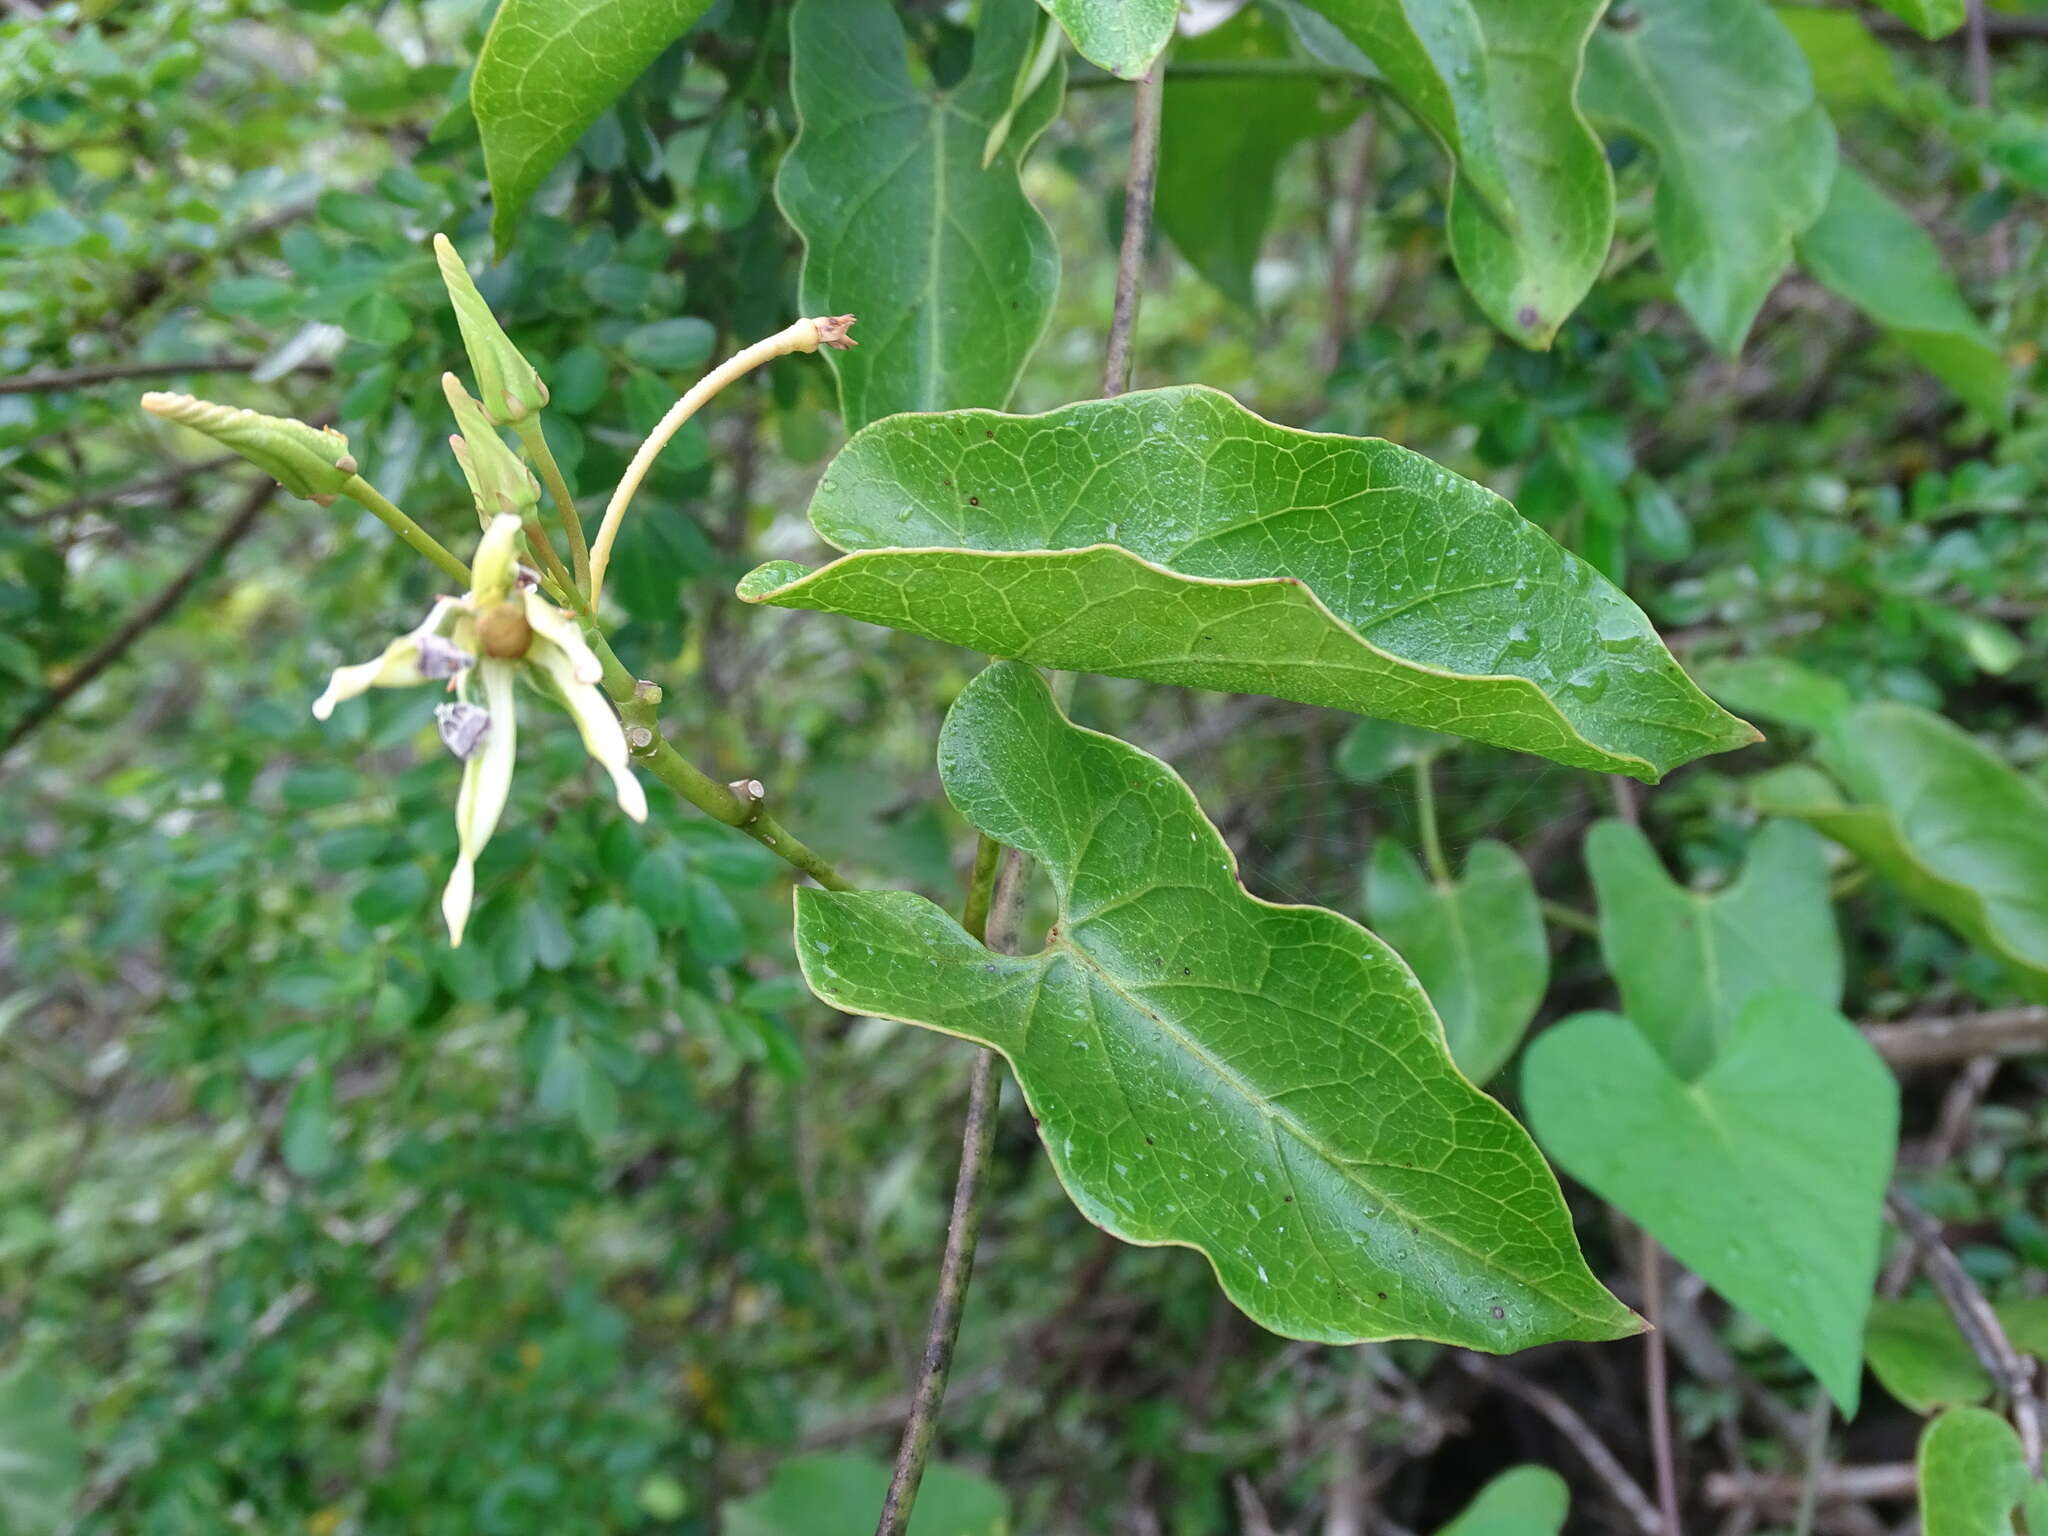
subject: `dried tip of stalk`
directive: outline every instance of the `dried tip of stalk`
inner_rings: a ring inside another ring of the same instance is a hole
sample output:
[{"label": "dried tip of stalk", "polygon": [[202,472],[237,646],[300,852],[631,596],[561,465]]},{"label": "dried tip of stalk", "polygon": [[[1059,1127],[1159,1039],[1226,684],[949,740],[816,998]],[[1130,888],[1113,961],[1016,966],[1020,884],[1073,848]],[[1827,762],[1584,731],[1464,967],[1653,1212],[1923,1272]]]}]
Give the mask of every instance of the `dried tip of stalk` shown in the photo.
[{"label": "dried tip of stalk", "polygon": [[859,344],[849,335],[850,328],[856,323],[857,317],[851,314],[813,318],[812,323],[817,332],[819,345],[839,350],[850,350]]},{"label": "dried tip of stalk", "polygon": [[348,450],[347,437],[331,428],[317,428],[295,419],[275,417],[175,393],[148,392],[139,401],[145,411],[207,435],[274,477],[287,492],[327,505],[341,494],[360,466]]}]

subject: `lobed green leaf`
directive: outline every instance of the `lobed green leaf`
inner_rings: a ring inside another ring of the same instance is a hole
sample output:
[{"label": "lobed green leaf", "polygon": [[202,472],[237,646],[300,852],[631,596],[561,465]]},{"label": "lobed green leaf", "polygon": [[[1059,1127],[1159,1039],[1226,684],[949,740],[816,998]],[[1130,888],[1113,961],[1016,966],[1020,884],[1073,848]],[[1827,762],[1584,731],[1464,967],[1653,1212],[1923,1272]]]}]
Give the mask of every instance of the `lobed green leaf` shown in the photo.
[{"label": "lobed green leaf", "polygon": [[1454,164],[1447,218],[1451,249],[1460,276],[1483,311],[1501,330],[1526,345],[1544,348],[1591,287],[1607,256],[1613,230],[1613,184],[1604,150],[1579,108],[1578,92],[1588,41],[1606,0],[1469,0],[1440,8],[1407,0],[1301,0],[1301,4],[1332,25],[1444,145]]},{"label": "lobed green leaf", "polygon": [[978,412],[896,416],[859,432],[828,468],[809,508],[814,528],[848,556],[809,573],[784,562],[759,568],[739,586],[744,600],[837,613],[1043,666],[1292,699],[1450,732],[1593,769],[1653,780],[1679,763],[1758,740],[1753,729],[1713,704],[1679,669],[1642,613],[1622,592],[1485,489],[1389,442],[1299,431],[1269,423],[1215,390],[1183,386],[1079,404],[1031,418]]},{"label": "lobed green leaf", "polygon": [[1893,1076],[1851,1023],[1809,996],[1779,992],[1752,997],[1708,1070],[1690,1082],[1680,1079],[1631,1021],[1611,1013],[1579,1014],[1542,1033],[1524,1054],[1523,1091],[1530,1122],[1546,1150],[1572,1175],[1629,1216],[1732,1303],[1758,1320],[1806,1363],[1849,1416],[1860,1390],[1863,1325],[1878,1267],[1883,1199],[1894,1160],[1899,1097]]},{"label": "lobed green leaf", "polygon": [[1582,99],[1591,117],[1629,133],[1655,151],[1659,170],[1654,209],[1657,246],[1679,301],[1710,342],[1725,354],[1738,352],[1759,309],[1791,259],[1793,242],[1823,212],[1836,169],[1836,139],[1799,45],[1761,0],[1642,0],[1611,16],[1589,47]]},{"label": "lobed green leaf", "polygon": [[[855,313],[861,318],[858,349],[830,353],[849,429],[897,411],[1005,404],[1048,322],[1058,283],[1059,256],[1051,231],[1022,191],[1018,170],[1031,145],[1059,110],[1065,67],[1057,62],[1012,114],[1012,90],[1032,48],[1038,13],[1028,0],[986,0],[968,73],[950,91],[934,92],[912,80],[902,28],[888,0],[799,0],[790,22],[792,92],[802,128],[775,182],[780,207],[805,242],[800,286],[804,313]],[[1000,146],[984,165],[991,133],[1008,117]]]},{"label": "lobed green leaf", "polygon": [[1456,1071],[1424,992],[1394,954],[1363,928],[1326,909],[1269,905],[1242,891],[1228,847],[1169,768],[1138,749],[1068,723],[1035,671],[997,662],[962,691],[940,738],[941,777],[957,809],[986,834],[1043,862],[1058,895],[1059,920],[1043,951],[1026,957],[988,951],[934,904],[910,893],[797,892],[797,952],[811,989],[836,1008],[915,1023],[984,1043],[1010,1060],[1057,1173],[1087,1218],[1129,1242],[1191,1246],[1207,1256],[1230,1299],[1266,1328],[1327,1343],[1415,1335],[1500,1352],[1555,1338],[1612,1339],[1637,1323],[1585,1270],[1556,1184],[1519,1125]]},{"label": "lobed green leaf", "polygon": [[1694,1079],[1714,1060],[1746,1004],[1761,992],[1793,992],[1832,1008],[1840,1005],[1843,986],[1843,959],[1832,907],[1823,843],[1811,831],[1793,822],[1767,822],[1751,845],[1746,865],[1738,879],[1714,894],[1691,891],[1672,880],[1641,830],[1618,820],[1598,824],[1587,837],[1587,862],[1597,896],[1603,957],[1621,992],[1623,1011],[1681,1079]]}]

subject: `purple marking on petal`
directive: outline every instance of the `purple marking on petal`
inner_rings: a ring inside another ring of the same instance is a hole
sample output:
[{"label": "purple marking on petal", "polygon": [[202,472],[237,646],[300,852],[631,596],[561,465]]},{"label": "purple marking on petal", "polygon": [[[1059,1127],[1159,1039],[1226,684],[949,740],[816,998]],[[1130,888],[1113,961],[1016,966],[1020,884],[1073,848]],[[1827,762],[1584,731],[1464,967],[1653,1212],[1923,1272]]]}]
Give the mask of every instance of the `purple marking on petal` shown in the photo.
[{"label": "purple marking on petal", "polygon": [[456,701],[438,705],[435,712],[436,724],[445,747],[460,760],[467,760],[483,741],[490,727],[490,716],[487,710],[477,705]]},{"label": "purple marking on petal", "polygon": [[418,642],[418,668],[422,676],[429,679],[445,679],[474,665],[474,658],[445,637],[429,634],[421,637]]}]

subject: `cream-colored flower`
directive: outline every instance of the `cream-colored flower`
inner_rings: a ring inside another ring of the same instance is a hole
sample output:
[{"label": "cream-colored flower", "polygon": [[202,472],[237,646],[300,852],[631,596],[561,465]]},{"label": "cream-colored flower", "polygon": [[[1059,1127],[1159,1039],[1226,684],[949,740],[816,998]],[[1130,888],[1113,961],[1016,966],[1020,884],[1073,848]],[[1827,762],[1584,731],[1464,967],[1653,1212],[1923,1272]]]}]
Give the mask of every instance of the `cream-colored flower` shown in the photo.
[{"label": "cream-colored flower", "polygon": [[376,687],[400,687],[444,679],[457,697],[436,710],[442,742],[465,764],[456,807],[458,858],[441,900],[452,944],[459,946],[473,901],[475,863],[497,827],[509,794],[517,744],[517,686],[521,678],[565,705],[590,755],[610,775],[620,809],[637,822],[648,815],[644,791],[631,771],[623,729],[601,687],[602,667],[573,616],[547,602],[519,563],[520,517],[504,513],[490,519],[471,565],[471,590],[461,598],[439,597],[421,625],[392,641],[376,659],[336,669],[312,712],[326,720],[337,703]]}]

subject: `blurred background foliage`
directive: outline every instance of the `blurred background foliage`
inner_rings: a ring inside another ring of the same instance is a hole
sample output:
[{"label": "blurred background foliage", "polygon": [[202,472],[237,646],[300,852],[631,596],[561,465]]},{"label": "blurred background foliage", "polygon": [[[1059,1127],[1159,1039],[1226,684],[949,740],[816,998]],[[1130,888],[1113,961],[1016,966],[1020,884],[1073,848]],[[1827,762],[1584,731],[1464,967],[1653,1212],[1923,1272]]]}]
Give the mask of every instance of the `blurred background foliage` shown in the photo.
[{"label": "blurred background foliage", "polygon": [[[375,695],[323,729],[306,709],[333,664],[367,654],[433,591],[432,575],[363,514],[280,498],[135,411],[139,389],[170,386],[340,426],[372,481],[458,548],[470,523],[435,380],[461,357],[426,239],[443,229],[482,263],[489,216],[465,76],[489,17],[470,0],[158,0],[6,8],[0,39],[0,1425],[41,1471],[0,1488],[7,1533],[704,1531],[794,1451],[887,1451],[918,1342],[952,1174],[964,1050],[920,1031],[829,1015],[794,977],[780,865],[662,795],[646,829],[621,823],[560,722],[538,732],[480,876],[472,943],[450,952],[433,917],[455,773],[411,696]],[[1310,82],[1219,200],[1272,197],[1267,235],[1235,270],[1182,257],[1164,209],[1139,330],[1138,381],[1212,383],[1279,422],[1394,438],[1486,483],[1620,577],[1688,662],[1765,651],[1946,715],[2047,784],[2048,525],[2036,520],[2048,456],[2036,345],[2048,312],[2048,44],[2019,24],[1995,37],[1995,110],[1973,105],[1960,41],[1926,44],[1860,11],[1786,12],[1857,160],[1930,231],[2017,374],[2012,419],[1987,421],[1810,277],[1782,281],[1739,358],[1715,356],[1676,308],[1651,251],[1648,165],[1618,147],[1619,232],[1605,277],[1546,353],[1522,351],[1479,316],[1445,256],[1441,154],[1417,124],[1341,81]],[[1365,1411],[1388,1518],[1434,1530],[1494,1471],[1531,1458],[1583,1477],[1549,1426],[1417,1344],[1338,1352],[1264,1336],[1228,1309],[1196,1254],[1114,1247],[1071,1209],[1013,1098],[942,1446],[1004,1487],[1017,1530],[1235,1531],[1249,1506],[1310,1530]],[[863,878],[955,900],[969,837],[936,788],[933,735],[976,660],[903,635],[734,604],[731,581],[767,557],[815,558],[803,500],[841,433],[825,367],[797,357],[731,391],[662,458],[615,562],[618,650],[667,688],[670,735],[723,777],[759,776],[792,827]],[[646,429],[706,362],[788,321],[799,249],[771,194],[791,137],[785,4],[720,0],[550,174],[484,292],[551,385],[550,435],[579,494],[603,494]],[[1191,779],[1260,894],[1358,913],[1374,838],[1416,839],[1414,794],[1387,729],[1300,707],[1082,678],[1077,716],[1162,753]],[[1016,401],[1033,410],[1096,394],[1121,214],[1129,91],[1077,61],[1065,108],[1026,171],[1065,263],[1057,314]],[[2048,1062],[2020,1063],[1914,1188],[1965,1236],[1963,1261],[1997,1295],[2039,1294],[2048,1255]],[[1589,774],[1462,744],[1436,765],[1451,848],[1491,835],[1520,847],[1549,900],[1588,905],[1578,838],[1608,794]],[[2011,1000],[1996,967],[1875,884],[1844,894],[1852,1015],[1870,1020]],[[1793,754],[1777,743],[1696,765],[1643,801],[1646,822],[1681,875],[1710,883],[1737,869],[1755,823],[1742,778]],[[1745,1393],[1798,1388],[1782,1348],[1700,1301],[1740,1377],[1679,1386],[1689,1466],[1771,1471],[1784,1448],[1744,1418]],[[1612,1355],[1561,1353],[1548,1379],[1637,1457],[1640,1415]],[[1594,943],[1559,927],[1547,1018],[1611,998]],[[940,83],[965,67],[965,7],[904,5],[917,54]],[[1850,1439],[1879,1460],[1906,1454],[1912,1414],[1875,1389]],[[1167,153],[1220,110],[1169,90]],[[1908,1137],[1934,1129],[1942,1085],[1907,1085]],[[53,712],[49,692],[113,641],[112,664]],[[1610,1274],[1620,1233],[1589,1204],[1588,1255]],[[181,578],[180,600],[127,645],[121,628]]]}]

